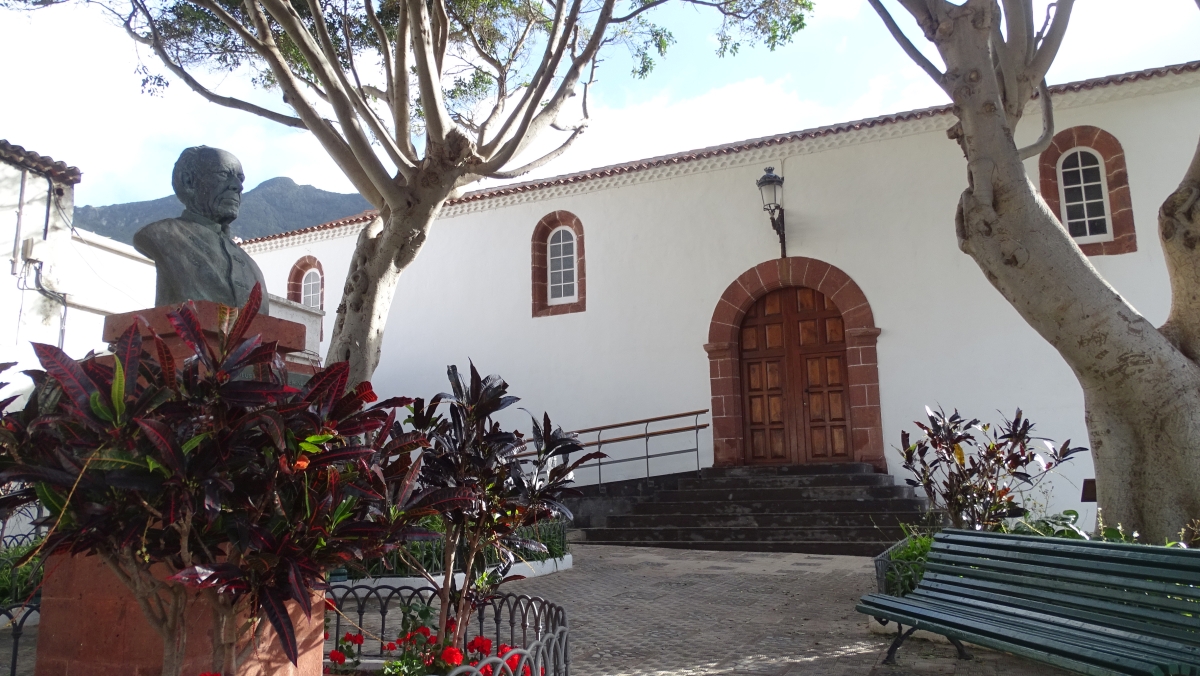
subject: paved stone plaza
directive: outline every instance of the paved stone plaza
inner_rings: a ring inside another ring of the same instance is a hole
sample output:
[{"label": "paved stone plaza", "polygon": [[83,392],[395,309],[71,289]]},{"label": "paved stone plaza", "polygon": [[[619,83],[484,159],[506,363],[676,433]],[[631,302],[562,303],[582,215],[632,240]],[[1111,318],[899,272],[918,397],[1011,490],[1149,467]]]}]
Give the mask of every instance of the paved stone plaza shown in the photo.
[{"label": "paved stone plaza", "polygon": [[874,589],[874,570],[870,558],[777,553],[716,552],[575,544],[573,570],[505,585],[508,591],[545,597],[566,606],[571,629],[572,676],[643,676],[745,674],[760,676],[886,676],[948,674],[977,676],[1056,675],[1067,673],[990,651],[975,649],[976,660],[958,661],[951,646],[910,639],[900,651],[897,667],[880,665],[891,639],[867,632],[866,617],[853,611],[858,597]]}]

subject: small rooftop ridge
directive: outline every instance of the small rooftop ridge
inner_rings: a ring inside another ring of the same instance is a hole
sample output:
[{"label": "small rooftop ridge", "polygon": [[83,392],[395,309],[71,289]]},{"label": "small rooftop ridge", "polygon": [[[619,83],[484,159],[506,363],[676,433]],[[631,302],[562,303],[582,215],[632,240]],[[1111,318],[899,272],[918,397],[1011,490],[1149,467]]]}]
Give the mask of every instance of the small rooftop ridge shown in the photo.
[{"label": "small rooftop ridge", "polygon": [[49,157],[27,150],[21,146],[10,143],[6,140],[0,139],[0,159],[9,163],[49,177],[54,181],[67,185],[74,185],[81,182],[82,171],[61,161],[56,161]]}]

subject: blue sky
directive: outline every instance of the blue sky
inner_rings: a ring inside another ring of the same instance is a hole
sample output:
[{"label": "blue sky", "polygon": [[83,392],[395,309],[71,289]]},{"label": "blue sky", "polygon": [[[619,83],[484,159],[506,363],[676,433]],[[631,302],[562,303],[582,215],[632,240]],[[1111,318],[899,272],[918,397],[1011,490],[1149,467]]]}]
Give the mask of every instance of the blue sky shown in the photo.
[{"label": "blue sky", "polygon": [[[655,18],[672,29],[678,41],[648,79],[630,79],[628,57],[619,50],[609,53],[594,93],[592,126],[571,151],[535,175],[545,176],[737,140],[943,103],[946,97],[901,53],[865,0],[816,0],[815,16],[792,44],[773,53],[763,48],[744,49],[737,57],[716,58],[713,13],[689,6],[667,5]],[[205,102],[176,81],[161,98],[140,94],[137,51],[119,28],[93,8],[60,6],[28,14],[0,11],[1,87],[8,105],[0,106],[0,138],[81,167],[85,178],[77,189],[77,203],[97,205],[161,197],[170,193],[169,170],[182,148],[200,143],[225,148],[242,157],[250,185],[281,174],[328,190],[351,191],[346,180],[307,134]],[[1200,14],[1193,0],[1079,0],[1061,53],[1048,79],[1061,82],[1200,59]],[[281,109],[276,94],[254,91],[243,78],[203,76],[214,87]]]}]

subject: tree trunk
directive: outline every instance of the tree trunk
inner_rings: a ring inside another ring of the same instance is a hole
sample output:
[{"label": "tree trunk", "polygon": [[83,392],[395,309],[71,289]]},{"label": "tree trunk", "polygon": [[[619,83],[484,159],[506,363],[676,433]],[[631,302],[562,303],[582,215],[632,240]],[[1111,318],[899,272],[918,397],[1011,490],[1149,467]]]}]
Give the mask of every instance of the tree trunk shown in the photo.
[{"label": "tree trunk", "polygon": [[1098,499],[1106,522],[1141,532],[1146,542],[1159,543],[1176,536],[1189,521],[1200,517],[1200,367],[1175,345],[1191,346],[1193,327],[1200,327],[1200,276],[1196,275],[1194,246],[1200,238],[1194,194],[1198,169],[1195,161],[1187,181],[1165,204],[1163,234],[1174,295],[1171,326],[1179,338],[1172,340],[1154,328],[1101,277],[1071,239],[1030,183],[1005,114],[987,38],[997,17],[991,2],[972,0],[937,26],[927,28],[947,64],[947,79],[961,126],[960,140],[968,159],[969,187],[963,194],[955,221],[961,249],[972,256],[991,283],[1038,333],[1054,346],[1074,371],[1085,393],[1087,423],[1096,470]]},{"label": "tree trunk", "polygon": [[350,361],[349,385],[353,385],[370,379],[379,362],[385,328],[400,275],[416,257],[453,186],[453,177],[438,176],[431,173],[425,175],[427,185],[408,191],[409,203],[398,208],[389,205],[380,210],[380,216],[360,233],[347,276],[326,359],[327,363]]}]

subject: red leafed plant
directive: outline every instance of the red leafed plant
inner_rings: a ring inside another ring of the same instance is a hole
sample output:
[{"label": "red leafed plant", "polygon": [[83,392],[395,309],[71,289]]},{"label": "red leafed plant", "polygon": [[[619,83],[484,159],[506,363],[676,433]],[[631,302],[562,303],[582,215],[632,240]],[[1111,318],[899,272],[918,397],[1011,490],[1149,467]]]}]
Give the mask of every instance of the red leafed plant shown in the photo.
[{"label": "red leafed plant", "polygon": [[186,305],[170,315],[170,322],[195,355],[177,362],[157,335],[146,345],[135,325],[119,337],[111,358],[89,357],[78,363],[51,345],[34,345],[45,371],[28,371],[36,386],[23,409],[4,413],[0,437],[0,482],[20,482],[26,488],[1,499],[0,509],[13,509],[39,499],[50,513],[41,524],[50,530],[41,554],[60,552],[99,556],[136,597],[147,619],[164,638],[163,676],[179,675],[186,644],[185,603],[191,594],[207,596],[214,611],[213,671],[231,676],[261,638],[264,621],[273,628],[283,651],[294,664],[298,656],[296,634],[286,606],[292,602],[311,615],[314,592],[324,588],[325,571],[389,552],[406,540],[436,536],[412,525],[435,510],[428,506],[445,500],[435,489],[416,486],[421,465],[412,452],[428,444],[422,434],[396,426],[396,409],[412,402],[404,397],[377,402],[369,382],[347,388],[347,363],[331,364],[298,389],[289,386],[285,365],[275,345],[246,334],[262,300],[257,286],[243,309],[221,308],[216,341],[207,340],[193,309]]}]

